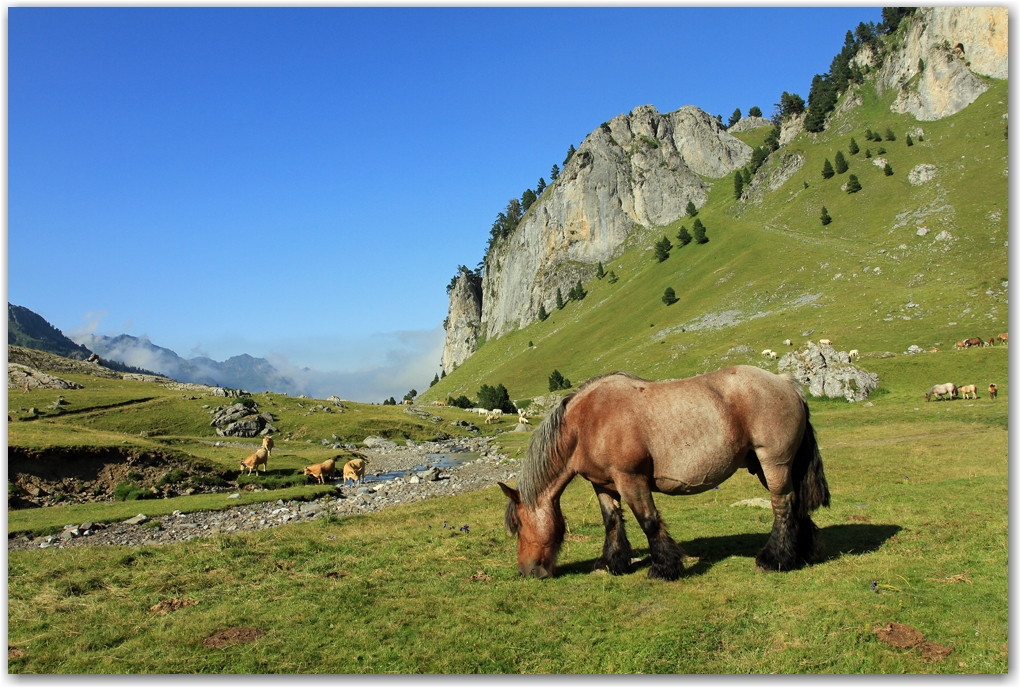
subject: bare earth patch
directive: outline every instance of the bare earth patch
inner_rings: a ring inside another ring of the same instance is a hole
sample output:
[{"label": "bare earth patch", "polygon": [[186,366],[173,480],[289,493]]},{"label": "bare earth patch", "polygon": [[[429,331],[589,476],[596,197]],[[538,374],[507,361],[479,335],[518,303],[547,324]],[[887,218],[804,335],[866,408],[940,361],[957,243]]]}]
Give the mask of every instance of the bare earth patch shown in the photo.
[{"label": "bare earth patch", "polygon": [[160,602],[154,605],[150,609],[151,612],[163,615],[176,610],[189,606],[197,605],[199,601],[185,598],[172,598]]},{"label": "bare earth patch", "polygon": [[473,581],[487,581],[491,580],[491,576],[486,573],[482,570],[478,570],[475,574],[468,578]]},{"label": "bare earth patch", "polygon": [[24,652],[19,649],[9,647],[8,652],[8,660],[11,661],[19,659],[24,656]]},{"label": "bare earth patch", "polygon": [[880,640],[896,648],[907,649],[916,647],[920,650],[922,657],[931,662],[941,661],[952,652],[952,648],[937,643],[926,641],[923,634],[914,627],[894,622],[890,622],[885,625],[873,628],[873,632],[878,635]]},{"label": "bare earth patch", "polygon": [[267,633],[261,629],[250,627],[236,627],[221,630],[206,638],[202,642],[205,647],[215,649],[224,648],[230,645],[253,642]]}]

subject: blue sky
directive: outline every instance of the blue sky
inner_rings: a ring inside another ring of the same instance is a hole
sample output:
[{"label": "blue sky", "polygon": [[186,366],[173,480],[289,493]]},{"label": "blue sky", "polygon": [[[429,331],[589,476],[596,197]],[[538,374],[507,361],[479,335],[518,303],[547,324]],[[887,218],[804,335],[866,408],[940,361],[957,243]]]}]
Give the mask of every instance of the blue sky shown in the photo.
[{"label": "blue sky", "polygon": [[861,21],[880,21],[881,8],[226,8],[11,8],[8,15],[8,301],[36,311],[65,332],[144,335],[186,357],[202,354],[218,360],[244,353],[332,374],[343,398],[377,401],[426,384],[439,369],[448,284],[458,264],[477,265],[495,215],[556,165],[600,123],[644,103],[667,113],[689,103],[727,119],[734,109],[759,105],[768,116],[784,89],[807,97],[812,75],[825,72],[846,31]]}]

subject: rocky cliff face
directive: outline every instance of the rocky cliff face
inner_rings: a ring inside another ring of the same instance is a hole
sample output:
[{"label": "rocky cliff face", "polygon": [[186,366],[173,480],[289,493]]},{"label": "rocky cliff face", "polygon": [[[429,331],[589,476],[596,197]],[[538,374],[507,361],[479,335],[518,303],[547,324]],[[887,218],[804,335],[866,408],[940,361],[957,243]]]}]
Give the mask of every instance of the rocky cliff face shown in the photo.
[{"label": "rocky cliff face", "polygon": [[698,175],[719,178],[748,163],[752,149],[723,130],[715,119],[692,105],[664,115],[651,106],[641,106],[602,125],[584,140],[557,179],[528,211],[513,234],[490,253],[483,282],[482,320],[488,337],[495,337],[536,320],[541,304],[552,310],[557,288],[565,295],[578,278],[588,278],[596,262],[612,260],[626,239],[639,226],[665,225],[685,215],[689,200],[699,207],[707,201],[708,184]]},{"label": "rocky cliff face", "polygon": [[450,293],[449,313],[446,325],[446,337],[442,359],[442,369],[448,373],[461,363],[475,351],[481,327],[482,307],[482,291],[476,276],[462,271]]},{"label": "rocky cliff face", "polygon": [[961,111],[988,88],[977,74],[1002,79],[1008,78],[1008,9],[1004,7],[935,7],[919,9],[911,19],[901,46],[890,54],[878,80],[879,88],[897,88],[900,92],[891,109],[896,112],[913,114],[918,120],[927,121],[937,120]]}]

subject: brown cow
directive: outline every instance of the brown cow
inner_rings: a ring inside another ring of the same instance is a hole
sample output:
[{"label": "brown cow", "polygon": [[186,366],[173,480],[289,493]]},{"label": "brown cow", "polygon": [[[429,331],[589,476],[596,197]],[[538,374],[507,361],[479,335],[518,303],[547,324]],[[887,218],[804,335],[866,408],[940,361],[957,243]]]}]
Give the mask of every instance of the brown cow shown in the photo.
[{"label": "brown cow", "polygon": [[240,466],[242,470],[246,468],[248,469],[248,475],[251,475],[253,470],[256,472],[259,465],[263,465],[263,472],[267,471],[268,452],[262,448],[258,448],[256,452],[250,455],[240,462]]},{"label": "brown cow", "polygon": [[348,478],[356,484],[364,477],[366,461],[360,458],[355,458],[346,463],[343,470],[344,484],[346,486]]},{"label": "brown cow", "polygon": [[997,397],[997,385],[994,383],[989,383],[989,398],[994,399]]},{"label": "brown cow", "polygon": [[316,478],[320,484],[324,484],[325,478],[332,477],[335,471],[335,463],[334,459],[328,459],[322,463],[308,466],[303,471],[303,475],[310,475]]}]

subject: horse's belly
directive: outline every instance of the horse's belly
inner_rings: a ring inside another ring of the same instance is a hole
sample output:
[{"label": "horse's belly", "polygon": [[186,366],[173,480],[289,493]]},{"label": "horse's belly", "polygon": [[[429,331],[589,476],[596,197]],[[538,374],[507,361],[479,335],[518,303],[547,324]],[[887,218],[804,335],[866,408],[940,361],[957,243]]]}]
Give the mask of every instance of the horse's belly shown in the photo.
[{"label": "horse's belly", "polygon": [[695,494],[712,489],[733,475],[740,466],[739,462],[732,455],[712,460],[703,459],[694,461],[655,461],[654,474],[654,490],[671,495]]}]

